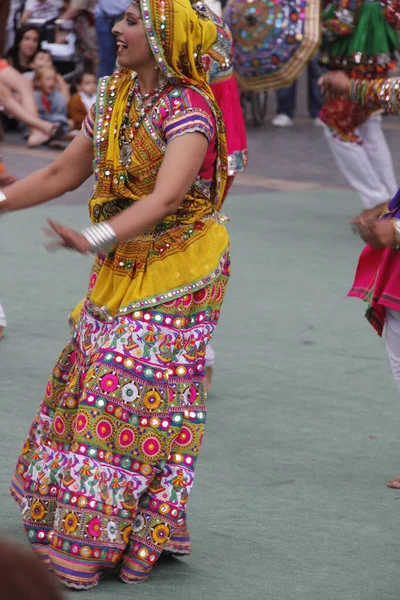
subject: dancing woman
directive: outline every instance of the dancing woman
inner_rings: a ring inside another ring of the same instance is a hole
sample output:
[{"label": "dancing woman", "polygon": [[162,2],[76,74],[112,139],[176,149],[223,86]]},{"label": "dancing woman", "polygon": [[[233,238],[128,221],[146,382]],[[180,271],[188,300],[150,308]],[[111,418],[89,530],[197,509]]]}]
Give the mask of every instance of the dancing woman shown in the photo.
[{"label": "dancing woman", "polygon": [[5,210],[16,210],[39,204],[80,186],[95,170],[96,184],[88,206],[93,225],[80,233],[58,223],[48,222],[58,244],[82,253],[96,252],[87,296],[71,315],[77,324],[72,338],[62,352],[46,388],[44,399],[19,458],[12,484],[12,494],[19,503],[26,532],[33,548],[67,586],[83,589],[95,586],[102,575],[116,571],[127,584],[146,580],[183,513],[194,479],[194,472],[203,436],[206,413],[205,348],[215,330],[229,277],[229,239],[219,211],[227,179],[227,154],[223,124],[203,68],[202,56],[216,40],[216,26],[184,0],[142,0],[132,5],[113,29],[117,37],[119,70],[100,81],[96,105],[88,116],[79,135],[52,165],[9,187],[0,205]]}]

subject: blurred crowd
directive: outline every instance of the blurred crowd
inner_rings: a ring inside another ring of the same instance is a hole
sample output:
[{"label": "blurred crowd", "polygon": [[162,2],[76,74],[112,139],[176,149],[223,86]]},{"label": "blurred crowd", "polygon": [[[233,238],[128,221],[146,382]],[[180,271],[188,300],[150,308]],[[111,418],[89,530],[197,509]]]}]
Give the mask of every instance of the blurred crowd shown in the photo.
[{"label": "blurred crowd", "polygon": [[125,11],[129,4],[129,0],[2,0],[0,4],[0,140],[5,131],[14,130],[20,131],[30,148],[47,144],[53,147],[63,147],[79,130],[83,121],[95,98],[98,77],[111,74],[115,68],[116,58],[116,42],[111,30],[116,18]]}]

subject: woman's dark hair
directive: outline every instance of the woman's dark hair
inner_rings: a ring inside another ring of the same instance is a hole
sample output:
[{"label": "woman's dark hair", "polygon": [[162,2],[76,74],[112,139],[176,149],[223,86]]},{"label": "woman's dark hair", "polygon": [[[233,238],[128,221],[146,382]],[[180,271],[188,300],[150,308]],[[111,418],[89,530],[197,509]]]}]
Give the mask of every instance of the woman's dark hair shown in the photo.
[{"label": "woman's dark hair", "polygon": [[38,34],[38,47],[35,53],[32,57],[32,61],[36,54],[41,48],[41,32],[40,28],[34,25],[26,25],[17,30],[14,44],[7,53],[6,57],[11,59],[12,65],[16,70],[22,73],[30,70],[25,68],[19,63],[19,47],[22,39],[26,32],[31,31],[36,31]]}]

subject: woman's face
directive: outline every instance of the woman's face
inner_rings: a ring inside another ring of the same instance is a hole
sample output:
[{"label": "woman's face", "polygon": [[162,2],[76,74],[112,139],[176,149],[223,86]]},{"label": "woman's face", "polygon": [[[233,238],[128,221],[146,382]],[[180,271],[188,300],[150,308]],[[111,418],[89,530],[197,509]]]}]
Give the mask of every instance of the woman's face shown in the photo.
[{"label": "woman's face", "polygon": [[112,31],[117,38],[117,61],[120,66],[135,70],[155,64],[155,60],[151,51],[147,38],[141,14],[138,6],[132,5],[126,12],[123,18],[115,24]]},{"label": "woman's face", "polygon": [[39,46],[39,33],[35,30],[27,30],[23,35],[20,42],[19,47],[20,52],[24,57],[28,59],[33,57],[37,51]]}]

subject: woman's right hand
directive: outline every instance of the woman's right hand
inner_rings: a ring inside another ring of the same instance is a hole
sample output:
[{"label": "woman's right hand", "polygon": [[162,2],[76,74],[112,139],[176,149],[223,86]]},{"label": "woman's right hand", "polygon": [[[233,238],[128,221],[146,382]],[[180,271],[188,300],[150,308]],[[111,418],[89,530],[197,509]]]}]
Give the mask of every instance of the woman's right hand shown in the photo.
[{"label": "woman's right hand", "polygon": [[351,80],[349,76],[342,71],[332,71],[322,76],[319,80],[318,84],[321,90],[326,96],[331,98],[335,98],[343,96],[348,96],[350,93],[351,84]]}]

